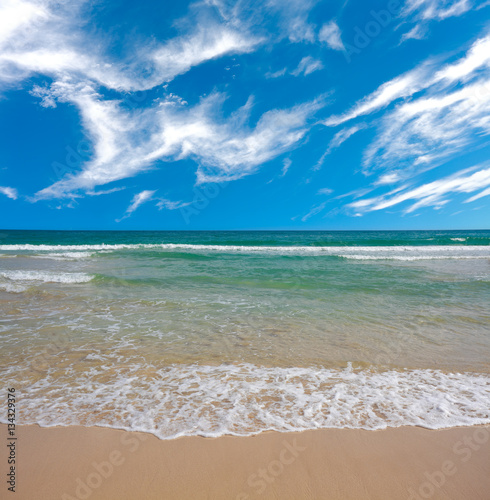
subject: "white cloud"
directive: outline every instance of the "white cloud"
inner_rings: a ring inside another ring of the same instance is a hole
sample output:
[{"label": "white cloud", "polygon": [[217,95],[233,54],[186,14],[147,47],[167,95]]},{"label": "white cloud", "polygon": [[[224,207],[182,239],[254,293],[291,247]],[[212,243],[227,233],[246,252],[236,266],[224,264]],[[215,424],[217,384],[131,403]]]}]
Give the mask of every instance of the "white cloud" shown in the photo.
[{"label": "white cloud", "polygon": [[323,25],[319,32],[318,37],[319,41],[324,42],[332,49],[335,50],[344,51],[345,49],[344,45],[341,38],[341,33],[340,29],[335,21],[331,21]]},{"label": "white cloud", "polygon": [[[430,206],[438,208],[451,201],[445,197],[451,193],[470,193],[490,186],[490,168],[484,168],[475,172],[481,166],[477,166],[469,169],[462,170],[453,175],[441,179],[430,183],[424,184],[416,188],[404,190],[393,195],[389,194],[361,200],[350,203],[346,206],[354,209],[358,212],[365,212],[385,209],[407,201],[416,201],[411,205],[405,209],[404,213],[410,213],[420,208]],[[467,200],[467,202],[473,201],[486,194],[479,193],[482,196],[475,196]]]},{"label": "white cloud", "polygon": [[490,134],[490,90],[490,79],[481,80],[452,92],[420,98],[400,105],[382,119],[378,135],[365,153],[364,166],[368,169],[374,166],[388,167],[392,165],[399,165],[405,160],[414,167],[424,169],[435,164],[442,159],[453,155]]},{"label": "white cloud", "polygon": [[315,170],[319,170],[323,164],[326,158],[332,151],[336,149],[340,146],[353,135],[359,131],[365,128],[365,124],[353,125],[355,126],[345,128],[336,133],[330,142],[329,146],[322,155],[321,157],[313,168]]},{"label": "white cloud", "polygon": [[92,191],[87,191],[84,193],[90,196],[97,196],[111,194],[115,192],[116,192],[127,189],[124,187],[118,187],[110,189],[106,190]]},{"label": "white cloud", "polygon": [[[485,147],[490,131],[490,34],[475,41],[465,55],[453,62],[444,64],[437,60],[429,60],[410,71],[383,84],[375,91],[360,101],[350,110],[340,115],[331,117],[325,121],[326,125],[333,126],[375,113],[391,106],[382,116],[373,119],[377,132],[374,139],[363,153],[363,172],[368,175],[379,169],[385,170],[385,177],[381,176],[375,185],[404,181],[440,164],[445,159],[473,148]],[[393,167],[397,172],[397,181],[391,174]]]},{"label": "white cloud", "polygon": [[423,25],[421,24],[416,24],[411,30],[404,34],[402,36],[400,43],[402,43],[407,40],[411,39],[418,40],[425,38],[427,31]]},{"label": "white cloud", "polygon": [[287,158],[283,160],[283,167],[281,173],[281,177],[285,176],[289,169],[292,163],[291,159]]},{"label": "white cloud", "polygon": [[323,123],[328,126],[336,126],[364,115],[370,114],[386,107],[394,101],[403,97],[407,97],[412,95],[423,87],[424,78],[427,73],[426,68],[422,67],[407,73],[381,85],[377,90],[356,104],[352,110],[337,116],[331,116]]},{"label": "white cloud", "polygon": [[165,209],[170,210],[174,210],[179,209],[192,204],[192,202],[174,201],[169,200],[164,198],[160,198],[156,205],[157,206],[159,210]]},{"label": "white cloud", "polygon": [[319,60],[315,59],[310,56],[305,56],[307,57],[302,58],[296,69],[291,72],[292,75],[297,76],[301,74],[305,76],[319,70],[323,69],[323,63]]},{"label": "white cloud", "polygon": [[482,2],[479,0],[407,0],[401,13],[401,17],[406,18],[407,22],[416,24],[410,30],[402,36],[400,44],[409,39],[420,39],[424,38],[428,30],[428,26],[431,21],[443,21],[449,18],[460,16],[473,9],[478,10],[490,4],[490,2]]},{"label": "white cloud", "polygon": [[232,128],[226,123],[218,126],[210,123],[205,127],[205,134],[197,134],[186,142],[187,149],[183,152],[201,159],[197,174],[198,183],[232,180],[237,179],[254,172],[258,166],[274,158],[296,146],[304,137],[309,128],[308,121],[319,108],[323,105],[321,101],[314,101],[288,109],[268,111],[262,115],[254,129],[240,129]]},{"label": "white cloud", "polygon": [[117,223],[131,216],[133,212],[137,210],[141,205],[151,200],[153,196],[156,191],[145,190],[139,193],[138,193],[133,197],[131,202],[126,211],[124,216],[121,218],[116,220]]},{"label": "white cloud", "polygon": [[254,172],[258,166],[287,151],[300,142],[309,128],[308,121],[323,104],[320,100],[283,110],[272,110],[263,114],[254,128],[247,125],[253,103],[251,99],[228,118],[221,117],[219,110],[226,97],[221,94],[213,94],[201,100],[199,104],[190,106],[174,98],[163,100],[150,108],[130,111],[122,108],[118,101],[103,100],[91,87],[66,84],[55,84],[51,88],[57,99],[74,103],[79,107],[83,124],[94,144],[94,157],[83,166],[81,171],[67,176],[37,193],[37,199],[71,197],[77,191],[92,190],[97,186],[134,176],[151,168],[156,160],[172,161],[188,158],[194,159],[198,162],[197,179],[198,183],[237,179]]},{"label": "white cloud", "polygon": [[136,141],[142,134],[142,127],[148,125],[144,112],[131,112],[122,110],[119,101],[102,100],[98,93],[90,85],[80,84],[62,83],[58,82],[53,84],[50,90],[52,96],[63,102],[71,102],[79,108],[83,125],[93,143],[94,154],[91,160],[84,164],[81,172],[70,174],[53,185],[38,192],[36,196],[38,199],[71,196],[73,191],[80,190],[93,190],[96,186],[133,176],[143,170],[143,166],[149,167],[148,162],[144,157],[138,157],[142,152],[141,145]]},{"label": "white cloud", "polygon": [[490,35],[477,40],[471,47],[466,56],[455,63],[447,65],[435,74],[433,82],[434,83],[441,81],[446,84],[459,81],[464,82],[478,70],[484,68],[490,68]]},{"label": "white cloud", "polygon": [[[292,42],[314,42],[315,38],[314,27],[308,20],[309,13],[318,0],[267,0],[265,3],[265,9],[264,16],[268,16],[268,10],[271,9],[279,13],[280,17],[279,25],[282,30]],[[253,7],[256,8],[257,3],[252,3]]]},{"label": "white cloud", "polygon": [[[180,34],[163,43],[153,40],[133,45],[131,56],[118,58],[111,55],[108,43],[98,31],[87,30],[84,9],[88,1],[67,1],[61,4],[53,0],[5,0],[0,7],[0,84],[9,85],[36,74],[46,76],[53,81],[49,86],[35,85],[30,93],[39,98],[42,106],[55,107],[57,102],[70,103],[78,109],[82,125],[93,144],[93,156],[76,170],[37,193],[34,199],[73,198],[82,194],[102,194],[94,191],[96,187],[133,176],[152,168],[158,160],[169,161],[191,158],[197,162],[197,182],[237,179],[254,172],[260,165],[298,145],[312,125],[308,121],[323,104],[319,101],[265,112],[253,127],[249,123],[252,101],[225,118],[219,111],[226,96],[215,92],[191,107],[177,96],[170,96],[157,102],[147,102],[129,110],[118,98],[108,98],[101,87],[121,92],[152,89],[188,71],[195,66],[224,55],[251,52],[264,40],[264,32],[252,34],[253,23],[238,16],[248,11],[237,6],[225,8],[220,1],[211,2],[221,11],[222,18],[207,13],[176,24]],[[284,35],[295,41],[310,41],[314,26],[308,23],[308,14],[315,2],[295,0],[287,3],[270,0],[261,15],[271,10],[278,12]],[[306,75],[321,68],[321,62],[307,56],[298,67],[299,73]],[[201,12],[207,5],[199,3],[191,7],[193,12]],[[13,24],[2,19],[22,19]]]},{"label": "white cloud", "polygon": [[304,222],[310,218],[318,214],[322,211],[323,211],[327,204],[327,200],[319,205],[314,206],[308,213],[301,218],[301,221]]},{"label": "white cloud", "polygon": [[435,19],[442,20],[450,17],[459,16],[467,12],[473,7],[475,3],[469,0],[408,0],[405,5],[402,15],[408,16],[406,15],[416,14],[417,18],[426,20],[431,19]]},{"label": "white cloud", "polygon": [[6,187],[0,186],[0,192],[9,198],[15,200],[18,198],[18,193],[16,189],[11,187]]},{"label": "white cloud", "polygon": [[486,189],[485,189],[479,193],[471,197],[465,201],[465,203],[469,203],[477,200],[483,197],[489,196],[490,194],[490,187]]},{"label": "white cloud", "polygon": [[329,146],[330,150],[337,148],[353,135],[364,128],[366,127],[362,124],[361,124],[343,129],[336,133],[331,142]]},{"label": "white cloud", "polygon": [[256,31],[262,35],[266,33],[272,43],[287,39],[294,43],[313,43],[315,39],[315,25],[308,21],[309,14],[313,7],[317,4],[319,0],[266,0],[259,2],[252,0],[242,0],[238,2],[231,2],[227,0],[204,0],[205,4],[217,9],[221,17],[228,24],[241,30]]},{"label": "white cloud", "polygon": [[287,68],[283,68],[283,69],[273,72],[267,72],[265,75],[266,78],[277,78],[285,75],[287,71]]},{"label": "white cloud", "polygon": [[50,17],[48,10],[40,3],[35,3],[27,1],[17,0],[2,0],[0,7],[0,46],[3,44],[26,25],[34,25]]},{"label": "white cloud", "polygon": [[[228,54],[238,54],[252,51],[262,41],[244,30],[240,31],[211,19],[206,20],[188,27],[188,32],[184,32],[164,43],[149,40],[146,44],[134,44],[131,56],[124,59],[115,59],[109,55],[109,42],[103,35],[91,33],[86,28],[83,10],[89,0],[59,2],[52,0],[5,0],[0,7],[0,80],[7,84],[25,79],[33,74],[42,74],[58,80],[87,81],[120,91],[147,90],[169,81],[202,63]],[[53,105],[47,99],[46,104]]]},{"label": "white cloud", "polygon": [[196,32],[186,37],[180,37],[170,41],[153,53],[152,58],[156,66],[160,81],[170,81],[178,75],[185,73],[192,67],[201,63],[229,53],[242,53],[251,52],[260,40],[245,36],[235,31],[215,25],[211,25],[200,29]]},{"label": "white cloud", "polygon": [[378,179],[375,184],[380,185],[393,184],[399,181],[402,177],[400,173],[401,172],[396,171],[392,172],[391,172],[381,175]]},{"label": "white cloud", "polygon": [[490,35],[487,35],[474,43],[464,57],[454,63],[447,64],[439,70],[435,67],[435,62],[429,61],[423,63],[416,68],[383,84],[375,91],[357,103],[351,110],[340,115],[330,117],[323,123],[328,126],[336,126],[364,115],[373,113],[387,107],[394,102],[402,98],[409,98],[418,92],[426,89],[439,83],[445,86],[455,83],[467,81],[470,77],[474,77],[477,70],[490,67]]},{"label": "white cloud", "polygon": [[317,194],[322,195],[329,195],[333,193],[333,190],[329,188],[322,188],[318,190]]}]

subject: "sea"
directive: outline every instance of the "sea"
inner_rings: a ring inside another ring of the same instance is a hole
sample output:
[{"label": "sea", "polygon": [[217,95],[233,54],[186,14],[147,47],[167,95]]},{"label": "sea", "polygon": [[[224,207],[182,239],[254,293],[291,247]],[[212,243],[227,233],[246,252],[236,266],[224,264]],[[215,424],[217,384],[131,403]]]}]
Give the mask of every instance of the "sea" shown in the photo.
[{"label": "sea", "polygon": [[266,431],[295,431],[324,428],[380,429],[403,426],[420,426],[431,429],[490,424],[490,231],[174,231],[18,231],[0,230],[0,379],[4,388],[16,388],[17,424],[102,426],[151,433],[163,439],[191,436],[251,435]]}]

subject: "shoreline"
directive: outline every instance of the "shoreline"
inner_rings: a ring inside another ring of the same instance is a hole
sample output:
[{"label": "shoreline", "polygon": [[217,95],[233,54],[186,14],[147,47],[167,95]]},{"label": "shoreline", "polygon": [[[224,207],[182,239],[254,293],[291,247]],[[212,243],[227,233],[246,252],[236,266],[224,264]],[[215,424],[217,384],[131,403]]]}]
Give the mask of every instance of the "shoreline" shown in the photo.
[{"label": "shoreline", "polygon": [[[396,499],[419,500],[424,498],[470,500],[488,500],[490,489],[490,426],[458,427],[431,431],[420,427],[401,427],[375,431],[355,429],[324,429],[282,433],[271,431],[248,437],[224,436],[216,438],[184,437],[163,441],[150,434],[99,427],[83,427],[79,426],[42,428],[37,425],[17,425],[15,498],[22,500],[89,500],[225,499],[229,500],[262,499],[328,500],[343,499]],[[7,446],[1,446],[0,471],[7,474]],[[0,424],[2,441],[7,442],[7,425]],[[4,481],[2,487],[7,492],[8,485]]]}]

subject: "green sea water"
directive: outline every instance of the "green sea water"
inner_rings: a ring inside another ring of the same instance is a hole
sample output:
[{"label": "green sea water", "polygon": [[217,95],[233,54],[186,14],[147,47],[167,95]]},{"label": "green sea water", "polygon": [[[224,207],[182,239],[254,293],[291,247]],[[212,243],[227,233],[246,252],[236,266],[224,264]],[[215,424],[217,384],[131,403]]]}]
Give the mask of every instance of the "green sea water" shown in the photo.
[{"label": "green sea water", "polygon": [[0,376],[22,392],[21,419],[23,423],[105,425],[150,432],[164,438],[188,435],[251,434],[269,429],[292,430],[322,427],[382,428],[387,426],[418,425],[435,428],[490,423],[490,231],[245,232],[100,232],[0,231]]}]

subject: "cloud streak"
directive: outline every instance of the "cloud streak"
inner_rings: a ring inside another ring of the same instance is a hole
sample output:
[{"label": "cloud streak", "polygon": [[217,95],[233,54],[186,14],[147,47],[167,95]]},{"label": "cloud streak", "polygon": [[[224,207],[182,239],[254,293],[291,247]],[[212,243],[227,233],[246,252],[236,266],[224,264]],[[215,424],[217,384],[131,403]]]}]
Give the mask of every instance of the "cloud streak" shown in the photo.
[{"label": "cloud streak", "polygon": [[485,7],[489,3],[483,4],[479,1],[469,0],[407,0],[401,13],[401,17],[406,18],[409,23],[415,23],[413,27],[401,37],[401,42],[411,39],[421,39],[425,37],[428,32],[428,26],[430,22],[435,21],[440,22],[452,17],[459,17],[471,10],[477,10]]},{"label": "cloud streak", "polygon": [[119,219],[116,219],[116,222],[120,222],[125,219],[130,217],[141,205],[151,200],[156,191],[149,190],[145,190],[139,193],[138,193],[133,197],[131,202],[126,211],[124,216]]},{"label": "cloud streak", "polygon": [[481,168],[481,166],[478,166],[460,171],[455,174],[430,183],[424,184],[416,188],[410,189],[406,189],[393,195],[392,194],[359,200],[351,203],[346,206],[349,208],[355,209],[357,213],[381,210],[395,206],[408,201],[416,201],[403,211],[407,214],[411,213],[423,207],[430,207],[439,208],[451,201],[446,197],[451,193],[468,193],[485,189],[478,194],[466,200],[467,203],[488,195],[490,191],[487,187],[490,186],[490,168]]},{"label": "cloud streak", "polygon": [[315,59],[310,56],[305,56],[307,57],[302,58],[297,68],[291,72],[292,75],[297,76],[302,75],[306,76],[316,71],[323,69],[323,63],[319,60]]},{"label": "cloud streak", "polygon": [[313,170],[319,170],[322,166],[327,156],[331,154],[333,151],[339,147],[352,136],[359,131],[365,128],[365,124],[360,124],[349,127],[343,129],[336,133],[330,142],[329,146],[322,155],[316,164],[313,168]]},{"label": "cloud streak", "polygon": [[345,48],[341,38],[341,32],[339,27],[335,21],[331,21],[323,25],[319,32],[318,37],[319,41],[327,44],[331,49],[341,51],[345,51]]},{"label": "cloud streak", "polygon": [[419,19],[427,20],[432,19],[443,20],[448,18],[462,15],[474,7],[476,3],[469,0],[451,0],[447,1],[439,0],[408,0],[405,5],[402,15],[408,16],[414,14]]},{"label": "cloud streak", "polygon": [[9,198],[13,200],[16,200],[18,197],[18,193],[16,189],[11,187],[8,187],[0,186],[0,193],[3,194]]},{"label": "cloud streak", "polygon": [[327,201],[324,202],[311,208],[311,210],[305,215],[301,218],[301,221],[304,222],[308,220],[310,218],[316,215],[317,215],[323,211],[327,204]]}]

